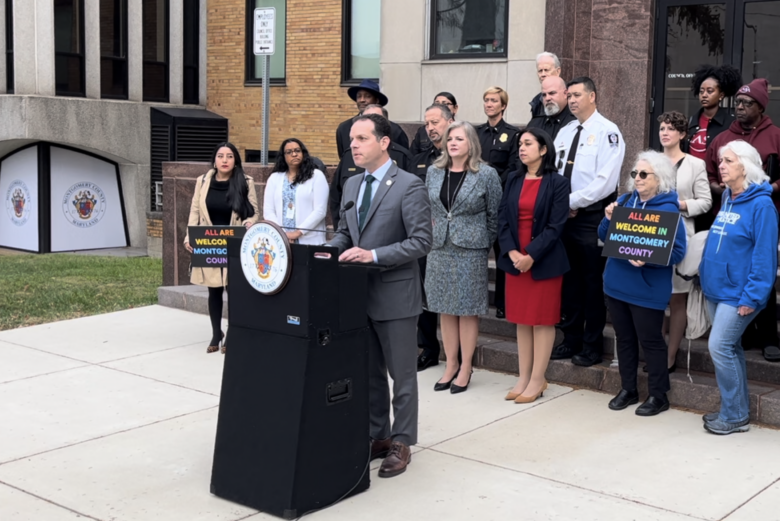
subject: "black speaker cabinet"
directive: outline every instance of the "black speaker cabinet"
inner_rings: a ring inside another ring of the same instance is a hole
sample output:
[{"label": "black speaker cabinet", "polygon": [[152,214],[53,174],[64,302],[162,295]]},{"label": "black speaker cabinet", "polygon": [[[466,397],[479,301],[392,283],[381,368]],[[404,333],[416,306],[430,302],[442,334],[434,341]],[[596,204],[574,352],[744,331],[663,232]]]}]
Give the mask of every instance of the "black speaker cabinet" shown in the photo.
[{"label": "black speaker cabinet", "polygon": [[[229,243],[228,280],[229,325],[210,492],[218,496],[283,518],[290,519],[329,505],[346,496],[365,491],[370,485],[367,466],[370,454],[368,404],[368,351],[369,333],[366,315],[367,268],[339,265],[335,248],[291,244],[292,271],[286,286],[276,295],[263,295],[250,286],[243,274],[239,254],[241,240],[231,239]],[[330,255],[328,259],[315,257],[315,253]]]}]

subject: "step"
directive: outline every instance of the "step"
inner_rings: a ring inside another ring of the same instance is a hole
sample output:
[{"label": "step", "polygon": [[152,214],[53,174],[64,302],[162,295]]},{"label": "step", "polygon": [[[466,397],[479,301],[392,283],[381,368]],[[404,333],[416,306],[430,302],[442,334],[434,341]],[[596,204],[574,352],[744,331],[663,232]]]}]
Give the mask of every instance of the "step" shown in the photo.
[{"label": "step", "polygon": [[[568,360],[551,360],[545,377],[550,381],[603,392],[609,395],[617,394],[621,388],[618,367],[612,367],[609,360],[591,367],[580,367],[573,364]],[[697,372],[691,372],[691,382],[682,371],[670,375],[671,387],[668,397],[673,406],[705,412],[711,412],[719,409],[720,396],[714,376]],[[518,374],[517,346],[514,342],[491,336],[481,336],[478,340],[479,345],[475,354],[475,367],[512,374]],[[775,427],[780,427],[780,387],[762,382],[749,381],[751,420]],[[642,399],[646,398],[647,375],[640,370],[638,374],[638,386]],[[606,408],[609,397],[605,395],[604,405]]]}]

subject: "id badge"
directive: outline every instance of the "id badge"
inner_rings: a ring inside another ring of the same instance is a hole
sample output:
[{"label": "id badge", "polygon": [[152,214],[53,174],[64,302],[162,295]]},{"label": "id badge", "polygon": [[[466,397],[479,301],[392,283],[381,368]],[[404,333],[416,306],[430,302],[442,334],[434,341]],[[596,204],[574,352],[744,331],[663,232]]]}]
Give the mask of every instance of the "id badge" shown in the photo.
[{"label": "id badge", "polygon": [[285,218],[288,219],[294,219],[295,214],[295,210],[293,205],[288,205],[285,211]]}]

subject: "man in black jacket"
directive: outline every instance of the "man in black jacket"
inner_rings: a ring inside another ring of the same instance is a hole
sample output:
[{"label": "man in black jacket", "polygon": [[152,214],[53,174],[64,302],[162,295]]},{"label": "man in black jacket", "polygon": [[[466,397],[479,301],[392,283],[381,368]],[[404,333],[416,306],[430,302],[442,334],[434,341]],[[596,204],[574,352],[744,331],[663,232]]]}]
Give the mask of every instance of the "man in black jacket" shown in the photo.
[{"label": "man in black jacket", "polygon": [[[353,158],[351,148],[348,147],[341,159],[330,185],[329,205],[334,228],[336,231],[340,218],[340,214],[339,210],[344,186],[349,178],[355,175],[362,174],[364,169],[356,166]],[[404,171],[413,172],[412,166],[412,157],[409,151],[404,147],[392,141],[387,151],[390,157],[396,165]],[[386,109],[379,105],[367,105],[363,111],[363,115],[375,114],[388,119],[388,113]]]},{"label": "man in black jacket", "polygon": [[554,141],[560,129],[565,126],[570,122],[576,119],[568,108],[566,84],[562,78],[558,76],[550,76],[543,81],[542,86],[542,94],[544,113],[543,117],[536,117],[528,124],[528,128],[538,128],[545,131]]},{"label": "man in black jacket", "polygon": [[[409,171],[416,174],[425,182],[428,168],[441,156],[443,136],[446,130],[454,120],[451,111],[444,105],[434,104],[427,108],[425,114],[425,128],[431,146],[415,156]],[[418,371],[437,365],[440,353],[440,344],[437,336],[438,318],[437,314],[426,310],[424,305],[424,310],[418,318],[417,327],[417,335],[418,347],[422,349],[417,361],[417,367]],[[427,257],[418,258],[424,291],[424,283],[427,264]]]},{"label": "man in black jacket", "polygon": [[[360,115],[368,105],[377,105],[384,107],[388,102],[388,98],[381,92],[378,84],[370,80],[363,80],[360,85],[348,88],[348,94],[351,99],[355,101]],[[336,134],[338,157],[342,158],[345,152],[350,149],[350,139],[349,135],[354,117],[352,117],[338,125]],[[400,126],[390,121],[391,129],[391,141],[407,149],[409,148],[409,143],[407,135]]]},{"label": "man in black jacket", "polygon": [[[555,54],[548,52],[541,52],[536,58],[537,73],[540,84],[549,77],[554,76],[560,76],[561,70],[561,66],[559,58]],[[544,117],[545,115],[543,100],[543,95],[541,92],[530,101],[532,119]]]}]

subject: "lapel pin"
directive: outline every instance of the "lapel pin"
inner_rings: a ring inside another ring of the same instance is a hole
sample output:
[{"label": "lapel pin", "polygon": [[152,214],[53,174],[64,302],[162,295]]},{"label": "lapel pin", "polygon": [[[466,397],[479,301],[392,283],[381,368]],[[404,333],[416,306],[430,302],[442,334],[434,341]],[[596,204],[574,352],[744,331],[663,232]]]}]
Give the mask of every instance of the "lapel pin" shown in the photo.
[{"label": "lapel pin", "polygon": [[392,180],[389,180],[386,182],[387,186],[391,186],[392,184]]}]

